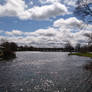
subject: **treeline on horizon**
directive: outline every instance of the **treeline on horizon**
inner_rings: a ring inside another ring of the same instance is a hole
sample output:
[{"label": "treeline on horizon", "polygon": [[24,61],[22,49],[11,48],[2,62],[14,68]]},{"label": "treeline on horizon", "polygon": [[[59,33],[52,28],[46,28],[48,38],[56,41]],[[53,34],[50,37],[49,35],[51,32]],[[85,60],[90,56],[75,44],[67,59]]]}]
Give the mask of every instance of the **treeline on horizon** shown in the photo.
[{"label": "treeline on horizon", "polygon": [[5,48],[11,51],[67,51],[74,50],[72,46],[71,48],[71,46],[67,44],[68,45],[64,48],[48,48],[44,47],[46,48],[39,47],[27,46],[28,45],[23,46],[19,46],[15,43],[14,42],[10,42],[6,41],[8,42],[4,42],[0,45],[2,49],[3,48],[4,49]]},{"label": "treeline on horizon", "polygon": [[8,42],[3,42],[0,46],[0,48],[6,49],[6,50],[14,52],[17,51],[56,51],[69,52],[84,52],[82,53],[87,52],[92,52],[92,44],[89,44],[89,43],[86,45],[81,46],[79,43],[74,47],[70,44],[72,43],[67,42],[63,48],[44,48],[46,47],[42,48],[40,47],[26,46],[28,45],[24,46],[19,46],[15,43],[14,42],[10,42],[6,41]]}]

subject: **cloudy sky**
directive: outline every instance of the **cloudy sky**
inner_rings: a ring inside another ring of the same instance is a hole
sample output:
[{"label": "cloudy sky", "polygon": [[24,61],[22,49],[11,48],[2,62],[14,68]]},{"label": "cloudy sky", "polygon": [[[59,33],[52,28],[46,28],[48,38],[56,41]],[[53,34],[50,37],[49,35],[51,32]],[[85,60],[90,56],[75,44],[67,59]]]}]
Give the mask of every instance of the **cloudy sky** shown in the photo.
[{"label": "cloudy sky", "polygon": [[[19,44],[20,45],[31,45],[39,47],[60,47],[65,46],[63,45],[69,41],[70,41],[73,46],[77,44],[78,43],[85,43],[86,40],[87,42],[87,38],[83,36],[84,33],[91,32],[92,28],[92,26],[90,23],[87,27],[84,22],[82,20],[78,19],[78,17],[74,15],[74,11],[76,6],[76,1],[78,0],[0,0],[0,39],[6,39],[10,41],[13,41]],[[84,26],[85,25],[85,28]]]}]

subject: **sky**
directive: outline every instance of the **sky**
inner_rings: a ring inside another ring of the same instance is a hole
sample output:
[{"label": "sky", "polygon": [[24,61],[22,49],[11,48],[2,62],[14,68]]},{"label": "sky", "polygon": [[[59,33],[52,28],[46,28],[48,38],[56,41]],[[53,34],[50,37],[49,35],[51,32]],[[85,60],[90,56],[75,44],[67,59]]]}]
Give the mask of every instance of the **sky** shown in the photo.
[{"label": "sky", "polygon": [[[63,47],[68,41],[74,46],[78,43],[86,43],[88,39],[84,36],[82,35],[85,33],[90,33],[92,30],[92,25],[90,24],[86,26],[86,24],[76,16],[75,16],[74,12],[76,5],[76,1],[78,0],[0,0],[0,41],[1,43],[2,39],[7,39],[8,41],[15,42],[19,45],[30,45],[38,47]],[[89,17],[88,15],[86,19],[90,18]]]}]

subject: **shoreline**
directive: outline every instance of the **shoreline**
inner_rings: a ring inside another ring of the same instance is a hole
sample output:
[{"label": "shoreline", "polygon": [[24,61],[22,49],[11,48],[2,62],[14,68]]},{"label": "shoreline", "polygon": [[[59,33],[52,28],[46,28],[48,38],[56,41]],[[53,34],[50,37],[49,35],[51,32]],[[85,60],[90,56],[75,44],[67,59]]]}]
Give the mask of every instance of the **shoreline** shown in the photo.
[{"label": "shoreline", "polygon": [[88,57],[92,58],[92,53],[86,52],[88,53],[84,53],[76,52],[74,53],[70,53],[67,55],[72,55],[81,56]]}]

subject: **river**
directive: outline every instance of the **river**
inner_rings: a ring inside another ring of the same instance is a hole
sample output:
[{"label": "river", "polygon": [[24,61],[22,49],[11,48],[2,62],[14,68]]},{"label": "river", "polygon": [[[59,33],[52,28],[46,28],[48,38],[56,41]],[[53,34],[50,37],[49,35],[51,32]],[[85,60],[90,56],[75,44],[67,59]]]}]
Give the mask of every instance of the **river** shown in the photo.
[{"label": "river", "polygon": [[16,52],[17,58],[13,60],[5,61],[0,61],[0,92],[92,92],[92,70],[87,69],[84,67],[92,62],[92,60],[91,58],[75,56],[68,56],[66,52]]}]

